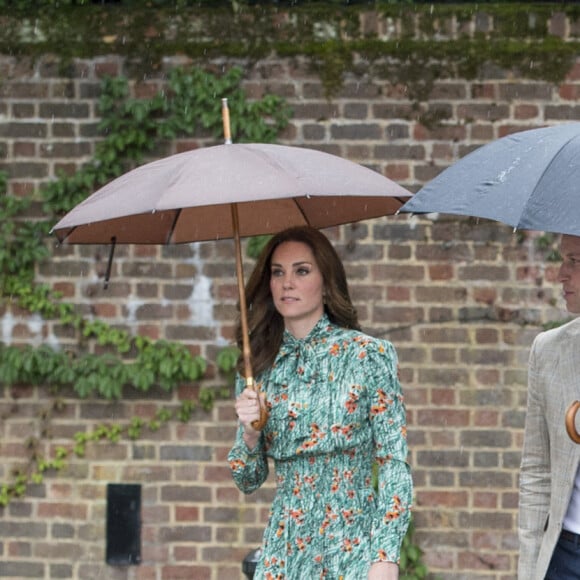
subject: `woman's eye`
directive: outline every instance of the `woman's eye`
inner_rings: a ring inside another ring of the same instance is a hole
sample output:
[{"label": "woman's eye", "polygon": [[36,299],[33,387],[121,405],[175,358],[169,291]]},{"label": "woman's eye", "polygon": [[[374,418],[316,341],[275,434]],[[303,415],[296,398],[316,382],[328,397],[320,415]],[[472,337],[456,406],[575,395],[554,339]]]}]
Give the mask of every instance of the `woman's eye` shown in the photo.
[{"label": "woman's eye", "polygon": [[298,268],[296,272],[300,275],[305,275],[309,274],[310,270],[307,268]]},{"label": "woman's eye", "polygon": [[282,275],[283,273],[283,271],[279,269],[273,269],[271,272],[271,276],[274,277],[278,277]]}]

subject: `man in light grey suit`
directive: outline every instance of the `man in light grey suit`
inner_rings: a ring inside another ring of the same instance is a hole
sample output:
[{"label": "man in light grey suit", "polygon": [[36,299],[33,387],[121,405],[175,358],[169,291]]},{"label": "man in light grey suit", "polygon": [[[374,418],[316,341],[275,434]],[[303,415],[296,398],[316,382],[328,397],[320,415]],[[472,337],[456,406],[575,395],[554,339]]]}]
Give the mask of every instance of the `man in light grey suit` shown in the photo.
[{"label": "man in light grey suit", "polygon": [[[534,341],[530,355],[528,379],[528,403],[520,479],[519,520],[520,552],[518,570],[518,580],[580,580],[580,445],[574,443],[568,435],[565,424],[566,411],[573,401],[580,399],[580,317],[562,326],[539,334]],[[559,249],[563,259],[558,276],[568,312],[580,315],[580,237],[563,235]]]}]

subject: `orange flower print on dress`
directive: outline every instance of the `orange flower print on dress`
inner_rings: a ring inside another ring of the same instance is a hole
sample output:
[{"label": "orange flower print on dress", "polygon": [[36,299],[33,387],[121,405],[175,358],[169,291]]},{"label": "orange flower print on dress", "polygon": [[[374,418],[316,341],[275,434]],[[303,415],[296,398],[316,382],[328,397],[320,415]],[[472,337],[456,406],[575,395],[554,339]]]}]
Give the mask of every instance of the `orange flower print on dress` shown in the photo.
[{"label": "orange flower print on dress", "polygon": [[350,414],[354,413],[357,409],[358,405],[358,399],[359,399],[357,394],[353,392],[350,392],[347,400],[345,404],[347,410],[349,414]]},{"label": "orange flower print on dress", "polygon": [[349,440],[352,438],[354,426],[352,425],[347,425],[343,427],[342,427],[341,431],[342,435],[347,439],[345,440]]},{"label": "orange flower print on dress", "polygon": [[331,492],[335,494],[338,490],[340,485],[340,478],[338,473],[338,469],[334,468],[333,475],[331,487]]},{"label": "orange flower print on dress", "polygon": [[352,525],[354,521],[354,511],[351,509],[343,509],[341,513],[343,517],[346,524],[348,525]]},{"label": "orange flower print on dress", "polygon": [[242,470],[245,466],[245,462],[240,459],[234,459],[229,462],[230,467],[232,471]]},{"label": "orange flower print on dress", "polygon": [[291,509],[289,512],[290,517],[299,525],[302,525],[304,522],[304,513],[302,509]]},{"label": "orange flower print on dress", "polygon": [[[244,466],[231,471],[237,486],[245,493],[254,493],[275,472],[276,490],[262,544],[262,556],[256,567],[255,577],[270,580],[340,580],[362,580],[367,578],[371,563],[379,559],[394,562],[399,558],[401,541],[408,523],[412,498],[412,484],[407,457],[404,404],[396,372],[397,359],[395,350],[388,341],[369,337],[358,331],[339,328],[324,315],[307,337],[298,339],[285,330],[280,350],[273,365],[255,380],[261,383],[271,410],[270,418],[260,437],[258,448],[249,451],[243,439],[243,429],[238,429],[235,444],[228,457],[233,466]],[[236,377],[236,393],[238,397],[245,387],[244,377]],[[375,493],[373,465],[377,465],[379,494]]]},{"label": "orange flower print on dress", "polygon": [[388,407],[393,404],[393,400],[389,398],[386,392],[382,389],[378,389],[377,393],[378,395],[378,403],[371,406],[371,415],[378,415],[386,412]]},{"label": "orange flower print on dress", "polygon": [[295,542],[297,547],[299,551],[304,551],[306,548],[311,542],[311,538],[310,536],[304,537],[299,537],[301,536],[297,537]]},{"label": "orange flower print on dress", "polygon": [[387,512],[382,520],[386,523],[398,519],[403,511],[400,498],[397,496],[393,496],[393,505],[392,509]]},{"label": "orange flower print on dress", "polygon": [[285,528],[285,522],[281,521],[282,522],[279,522],[278,528],[276,532],[276,536],[279,537],[281,537],[284,532]]}]

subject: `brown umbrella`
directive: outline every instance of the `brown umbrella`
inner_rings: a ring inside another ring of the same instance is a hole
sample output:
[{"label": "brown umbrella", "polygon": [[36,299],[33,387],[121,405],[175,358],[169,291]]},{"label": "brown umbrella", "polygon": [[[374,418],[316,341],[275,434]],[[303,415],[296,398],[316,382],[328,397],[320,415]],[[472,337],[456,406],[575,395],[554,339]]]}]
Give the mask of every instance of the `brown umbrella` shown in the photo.
[{"label": "brown umbrella", "polygon": [[181,153],[143,165],[119,177],[94,193],[64,216],[52,230],[60,241],[75,244],[112,244],[112,249],[116,243],[157,244],[183,243],[234,238],[236,246],[236,262],[243,341],[243,357],[247,386],[254,388],[248,333],[240,238],[262,234],[272,234],[291,226],[304,225],[321,228],[394,214],[411,193],[379,173],[337,156],[311,149],[268,144],[230,144],[228,103],[223,101],[225,144]]}]

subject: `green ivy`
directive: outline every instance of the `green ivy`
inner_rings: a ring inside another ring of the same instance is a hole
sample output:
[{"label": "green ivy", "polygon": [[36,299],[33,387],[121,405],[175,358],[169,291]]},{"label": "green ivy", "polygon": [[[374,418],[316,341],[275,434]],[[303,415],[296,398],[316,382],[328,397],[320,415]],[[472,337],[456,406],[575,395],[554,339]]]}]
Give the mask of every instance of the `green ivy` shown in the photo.
[{"label": "green ivy", "polygon": [[[196,407],[195,402],[185,400],[177,411],[165,407],[158,409],[154,417],[150,419],[134,417],[126,423],[104,424],[97,425],[92,431],[81,431],[74,433],[70,446],[62,445],[55,447],[53,458],[46,458],[40,453],[41,441],[33,436],[27,440],[25,445],[27,452],[26,464],[12,470],[11,481],[0,485],[0,507],[6,507],[13,499],[22,498],[31,484],[41,484],[48,473],[60,473],[68,466],[68,461],[71,456],[85,458],[87,445],[102,442],[117,443],[125,438],[132,441],[138,440],[146,432],[154,433],[169,421],[176,420],[185,423],[190,420]],[[230,388],[203,388],[200,394],[200,400],[211,399],[212,403],[217,399],[224,399],[230,396]],[[47,426],[55,413],[63,408],[62,401],[57,399],[40,414],[44,425],[44,431],[48,430]],[[210,410],[206,404],[201,403],[200,407],[206,411]]]},{"label": "green ivy", "polygon": [[288,122],[291,111],[281,98],[269,95],[250,103],[241,88],[242,70],[234,66],[219,77],[196,68],[190,70],[174,69],[170,72],[166,89],[150,99],[129,98],[128,82],[124,77],[103,79],[99,108],[102,118],[98,128],[105,138],[97,144],[94,159],[72,176],[61,175],[59,179],[43,188],[44,209],[47,214],[59,215],[68,211],[99,187],[143,161],[144,156],[157,148],[165,141],[193,134],[200,130],[209,131],[216,139],[224,141],[220,98],[227,98],[231,113],[231,125],[232,139],[236,142],[272,142]]},{"label": "green ivy", "polygon": [[[46,240],[51,224],[94,190],[138,163],[167,140],[192,134],[200,129],[218,138],[223,130],[220,98],[228,97],[232,116],[232,135],[236,141],[272,141],[289,120],[290,111],[282,99],[270,96],[249,103],[240,87],[243,71],[234,67],[219,77],[197,69],[176,69],[170,73],[166,90],[148,100],[130,98],[127,78],[104,79],[98,108],[102,116],[99,128],[104,138],[96,146],[94,159],[72,176],[62,175],[40,191],[46,219],[31,221],[28,214],[32,200],[7,195],[7,174],[0,172],[0,301],[73,328],[80,341],[73,349],[54,349],[46,345],[17,347],[0,343],[0,385],[48,385],[53,393],[70,385],[81,398],[96,397],[113,400],[122,398],[126,386],[144,392],[157,385],[168,392],[183,382],[189,383],[203,379],[207,364],[201,356],[194,356],[184,345],[164,340],[155,341],[143,336],[133,336],[98,319],[87,319],[47,285],[35,283],[35,267],[49,256]],[[6,506],[13,497],[22,497],[30,483],[42,483],[45,472],[63,470],[69,455],[83,456],[88,443],[104,440],[115,442],[124,436],[134,440],[146,429],[154,431],[170,420],[189,421],[197,406],[209,412],[217,398],[229,397],[238,354],[236,347],[226,347],[217,355],[217,369],[226,379],[227,387],[202,388],[197,401],[184,401],[176,414],[162,407],[150,421],[135,417],[126,425],[101,425],[91,433],[76,433],[72,448],[58,447],[53,458],[43,458],[40,453],[40,441],[33,436],[27,441],[28,464],[12,471],[12,481],[0,485],[0,506]],[[49,430],[46,423],[62,403],[56,398],[49,409],[39,415],[41,436],[47,436]],[[104,350],[104,355],[88,352],[91,340]]]},{"label": "green ivy", "polygon": [[[57,54],[63,72],[70,68],[73,58],[92,58],[98,55],[117,54],[127,59],[135,69],[145,74],[157,73],[165,56],[178,53],[203,64],[210,59],[242,59],[248,63],[275,53],[282,58],[296,55],[304,57],[322,81],[327,97],[332,98],[342,86],[346,73],[361,78],[383,78],[406,86],[408,96],[417,108],[424,106],[437,78],[476,78],[486,63],[513,70],[524,77],[558,83],[565,79],[580,46],[574,28],[580,15],[580,8],[573,3],[560,3],[557,10],[570,20],[572,32],[566,40],[550,34],[549,22],[555,12],[552,4],[535,3],[531,9],[523,1],[482,2],[481,12],[494,21],[490,30],[452,38],[434,36],[446,21],[466,22],[474,20],[474,3],[385,0],[304,0],[300,1],[210,0],[121,0],[112,6],[99,6],[84,0],[43,0],[41,5],[33,0],[0,0],[0,7],[9,6],[0,31],[0,52],[37,57],[46,54]],[[360,28],[360,12],[375,11],[378,19],[397,21],[399,31],[396,38],[386,40]],[[428,123],[438,123],[437,113],[421,111]],[[280,20],[280,10],[286,11],[291,17]],[[531,15],[522,19],[523,11]]]},{"label": "green ivy", "polygon": [[[241,88],[242,70],[234,67],[219,77],[195,68],[190,70],[175,69],[170,73],[166,89],[150,99],[130,99],[127,79],[123,78],[105,79],[102,84],[99,107],[102,117],[99,128],[105,138],[97,144],[94,159],[72,176],[63,175],[40,191],[47,220],[32,223],[24,219],[31,201],[6,195],[6,176],[0,173],[0,224],[0,250],[1,296],[4,301],[16,303],[20,308],[75,328],[83,341],[95,340],[99,346],[109,347],[112,351],[101,355],[79,352],[72,353],[32,347],[20,348],[0,345],[0,384],[48,384],[54,387],[72,385],[78,395],[85,398],[96,395],[109,399],[119,399],[127,385],[144,392],[157,384],[167,391],[182,382],[199,380],[205,372],[206,364],[201,357],[193,357],[184,346],[164,341],[153,342],[145,337],[135,337],[100,320],[86,319],[77,313],[73,305],[61,302],[60,295],[47,286],[34,283],[34,266],[47,257],[46,234],[58,216],[68,211],[94,190],[140,162],[163,142],[201,130],[220,138],[223,130],[220,98],[227,97],[231,111],[232,136],[236,142],[256,141],[271,143],[288,122],[290,110],[282,99],[270,95],[250,103]],[[224,354],[218,362],[227,360],[230,355]],[[123,359],[130,354],[134,355],[130,362]]]},{"label": "green ivy", "polygon": [[9,290],[6,285],[11,277],[17,277],[28,285],[33,281],[35,264],[47,257],[48,252],[43,240],[47,232],[46,224],[40,225],[36,222],[19,219],[29,208],[32,201],[28,198],[18,198],[6,194],[7,179],[5,172],[0,172],[0,238],[1,242],[0,247],[0,291],[3,295]]},{"label": "green ivy", "polygon": [[[227,97],[232,114],[231,127],[234,141],[272,142],[288,122],[290,110],[282,99],[271,96],[249,103],[240,87],[242,71],[234,67],[219,78],[195,68],[189,71],[176,69],[169,76],[167,92],[160,93],[149,100],[130,98],[126,78],[104,79],[99,106],[103,118],[99,127],[105,138],[97,145],[94,159],[72,176],[61,176],[40,191],[47,220],[31,224],[25,218],[31,202],[6,195],[6,176],[0,173],[0,288],[0,300],[13,303],[28,311],[73,327],[84,341],[95,340],[98,345],[111,348],[113,352],[97,355],[91,353],[59,351],[47,347],[17,347],[0,344],[0,384],[48,385],[55,389],[71,385],[80,397],[98,396],[107,399],[120,399],[127,385],[144,392],[156,384],[169,391],[181,382],[191,382],[202,378],[206,368],[206,360],[192,355],[184,346],[166,341],[154,341],[142,336],[134,337],[99,320],[88,320],[77,314],[73,305],[61,302],[60,295],[47,286],[34,283],[34,266],[48,256],[45,238],[55,217],[69,210],[94,190],[141,161],[164,141],[203,129],[220,138],[222,129],[221,110],[216,104],[217,97]],[[100,425],[91,432],[77,432],[71,448],[58,447],[53,458],[41,457],[37,439],[30,439],[28,466],[12,470],[12,481],[0,485],[0,506],[7,506],[12,499],[22,497],[30,484],[42,482],[46,473],[63,471],[71,454],[83,458],[87,444],[102,441],[117,442],[123,437],[136,441],[145,429],[156,431],[168,420],[189,421],[198,404],[206,412],[212,408],[216,399],[230,396],[230,388],[202,388],[197,401],[184,401],[176,414],[167,409],[159,409],[151,421],[136,416],[124,425]],[[425,578],[420,549],[413,543],[410,531],[405,539],[401,557],[405,564],[402,570],[408,580]],[[218,353],[215,364],[231,385],[239,353],[236,347],[226,347]],[[258,236],[248,243],[248,253],[255,258],[268,240],[269,236]],[[45,421],[60,404],[56,399],[52,408],[41,420]],[[129,362],[123,358],[130,352],[133,356]]]},{"label": "green ivy", "polygon": [[272,236],[268,235],[259,235],[249,239],[246,248],[246,252],[248,256],[252,258],[257,259],[268,242]]}]

